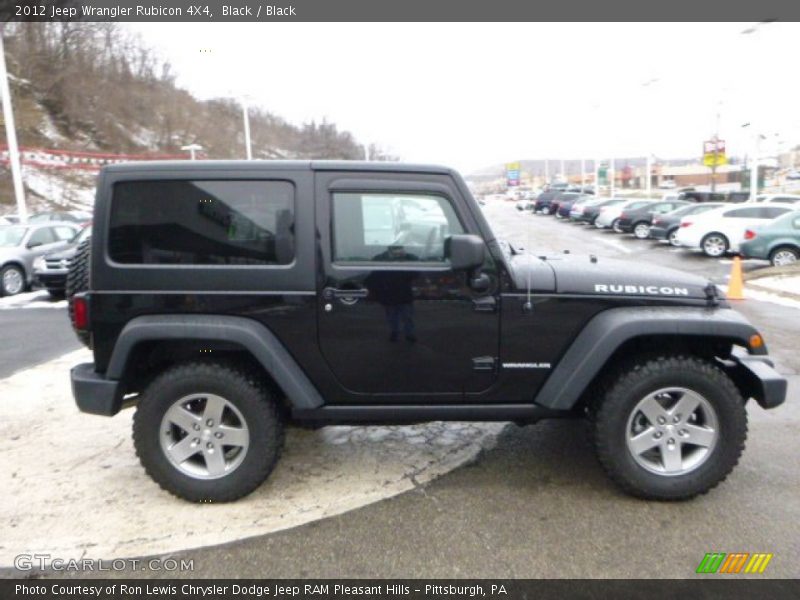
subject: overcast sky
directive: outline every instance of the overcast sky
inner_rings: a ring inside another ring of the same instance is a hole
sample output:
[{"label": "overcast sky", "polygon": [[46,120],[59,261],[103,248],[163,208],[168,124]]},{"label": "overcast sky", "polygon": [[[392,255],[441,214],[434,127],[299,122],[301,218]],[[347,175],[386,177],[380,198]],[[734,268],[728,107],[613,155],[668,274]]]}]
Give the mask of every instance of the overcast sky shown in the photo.
[{"label": "overcast sky", "polygon": [[741,34],[754,23],[654,24],[402,24],[345,24],[267,23],[221,24],[154,23],[129,25],[174,65],[179,84],[202,98],[240,94],[252,96],[254,102],[296,123],[326,117],[364,142],[380,144],[406,161],[444,163],[466,172],[515,159],[603,157],[653,154],[662,157],[700,156],[703,141],[714,133],[719,108],[719,134],[727,142],[729,154],[744,155],[752,146],[751,130],[740,128],[747,121],[770,139],[762,143],[765,154],[800,144],[800,79],[798,73],[800,23],[773,23],[759,26],[754,34]]}]

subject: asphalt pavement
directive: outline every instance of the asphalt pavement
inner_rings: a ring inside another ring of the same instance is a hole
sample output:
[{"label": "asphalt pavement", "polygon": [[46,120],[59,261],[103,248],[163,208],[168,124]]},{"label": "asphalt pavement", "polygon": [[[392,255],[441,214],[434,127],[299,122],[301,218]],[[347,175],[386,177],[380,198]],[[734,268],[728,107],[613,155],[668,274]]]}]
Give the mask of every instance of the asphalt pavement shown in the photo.
[{"label": "asphalt pavement", "polygon": [[[763,332],[779,370],[791,379],[787,404],[770,412],[749,404],[750,427],[747,448],[736,470],[717,488],[693,501],[676,503],[646,502],[624,495],[609,481],[590,451],[583,422],[554,421],[523,427],[507,425],[493,447],[480,453],[471,463],[400,495],[352,511],[295,528],[217,546],[184,551],[171,556],[193,559],[195,569],[182,575],[196,577],[499,577],[691,578],[706,552],[767,552],[775,554],[764,576],[793,577],[800,575],[800,463],[797,459],[797,441],[800,430],[800,359],[797,352],[800,329],[799,308],[748,299],[735,305]],[[536,252],[570,251],[661,265],[703,275],[725,284],[731,261],[709,258],[690,252],[538,216],[521,215],[509,204],[485,207],[497,235]],[[15,337],[26,345],[39,346],[33,334],[45,325],[25,316]],[[2,349],[9,357],[18,352],[37,358],[42,350]],[[123,571],[114,575],[158,577],[160,573]],[[762,266],[747,261],[746,270]]]}]

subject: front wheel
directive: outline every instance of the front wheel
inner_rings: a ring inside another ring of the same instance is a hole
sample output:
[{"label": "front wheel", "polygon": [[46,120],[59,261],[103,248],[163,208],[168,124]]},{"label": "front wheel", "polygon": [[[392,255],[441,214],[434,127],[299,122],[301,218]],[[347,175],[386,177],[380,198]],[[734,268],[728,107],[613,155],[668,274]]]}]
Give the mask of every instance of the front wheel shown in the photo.
[{"label": "front wheel", "polygon": [[623,232],[620,225],[620,219],[614,219],[611,224],[611,229],[616,233],[623,233]]},{"label": "front wheel", "polygon": [[551,208],[548,206],[544,206],[541,211],[543,215],[550,215],[551,213]]},{"label": "front wheel", "polygon": [[783,266],[796,263],[800,258],[800,250],[790,247],[781,247],[772,251],[770,255],[770,261],[773,266]]},{"label": "front wheel", "polygon": [[145,470],[160,487],[177,496],[193,502],[226,502],[235,500],[252,492],[267,478],[276,463],[283,441],[283,425],[276,403],[256,378],[227,365],[208,363],[187,363],[169,369],[153,380],[143,393],[134,417],[133,435],[136,452]]},{"label": "front wheel", "polygon": [[633,229],[633,233],[636,238],[642,240],[647,239],[649,236],[650,226],[644,222],[640,222],[635,225]]},{"label": "front wheel", "polygon": [[607,387],[594,417],[594,440],[598,458],[610,477],[628,493],[645,499],[668,500],[683,500],[705,493],[723,481],[737,463],[746,443],[747,419],[743,398],[729,377],[714,364],[698,358],[683,356],[670,356],[636,361],[627,365]]},{"label": "front wheel", "polygon": [[668,236],[668,240],[670,245],[674,247],[676,247],[680,246],[680,244],[677,238],[678,233],[678,229],[676,228],[669,231]]}]

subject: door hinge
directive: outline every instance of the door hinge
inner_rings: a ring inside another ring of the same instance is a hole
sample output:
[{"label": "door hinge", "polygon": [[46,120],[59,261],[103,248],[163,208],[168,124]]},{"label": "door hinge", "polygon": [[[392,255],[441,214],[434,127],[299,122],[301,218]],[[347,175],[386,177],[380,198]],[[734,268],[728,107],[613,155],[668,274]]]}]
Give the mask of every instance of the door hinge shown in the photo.
[{"label": "door hinge", "polygon": [[476,371],[496,371],[498,361],[497,357],[487,356],[478,357],[472,358],[473,370]]}]

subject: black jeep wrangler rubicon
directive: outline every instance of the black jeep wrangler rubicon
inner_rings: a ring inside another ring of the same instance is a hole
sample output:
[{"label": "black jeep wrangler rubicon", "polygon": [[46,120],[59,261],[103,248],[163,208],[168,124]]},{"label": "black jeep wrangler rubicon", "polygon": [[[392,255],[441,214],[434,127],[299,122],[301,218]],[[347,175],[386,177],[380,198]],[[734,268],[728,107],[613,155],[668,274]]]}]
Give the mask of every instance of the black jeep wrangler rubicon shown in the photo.
[{"label": "black jeep wrangler rubicon", "polygon": [[529,423],[548,417],[589,417],[598,458],[610,476],[629,493],[652,499],[685,499],[707,491],[728,476],[744,448],[747,426],[745,402],[752,398],[767,409],[784,402],[787,382],[773,370],[762,336],[706,280],[653,266],[638,268],[603,258],[560,255],[536,258],[497,241],[461,177],[447,168],[358,162],[215,162],[199,161],[117,165],[104,168],[99,178],[91,240],[73,261],[68,283],[72,324],[94,353],[94,363],[77,365],[71,373],[74,396],[81,411],[108,416],[135,404],[133,432],[136,451],[146,471],[163,489],[191,501],[231,501],[251,492],[269,475],[279,455],[285,423],[408,423],[432,420],[484,420]]}]

